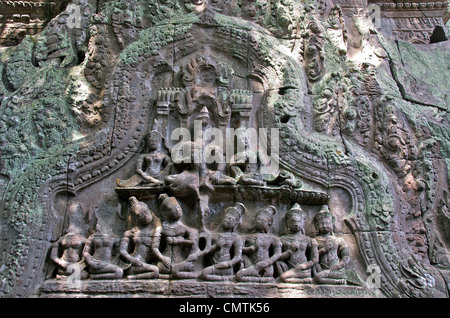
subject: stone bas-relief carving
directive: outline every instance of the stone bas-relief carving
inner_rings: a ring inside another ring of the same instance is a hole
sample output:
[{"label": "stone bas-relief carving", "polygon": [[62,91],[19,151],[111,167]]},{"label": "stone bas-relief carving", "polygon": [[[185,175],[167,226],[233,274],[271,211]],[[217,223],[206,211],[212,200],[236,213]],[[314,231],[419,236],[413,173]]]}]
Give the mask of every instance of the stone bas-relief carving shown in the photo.
[{"label": "stone bas-relief carving", "polygon": [[139,201],[134,197],[130,197],[131,210],[136,219],[136,227],[124,233],[120,247],[120,254],[125,262],[129,263],[129,267],[126,276],[129,279],[149,279],[158,277],[159,271],[158,267],[151,264],[151,259],[155,260],[154,250],[159,238],[161,234],[161,228],[160,221],[156,219],[154,214],[145,203]]},{"label": "stone bas-relief carving", "polygon": [[204,268],[202,272],[202,278],[209,281],[219,281],[232,280],[234,277],[234,268],[242,262],[242,252],[243,244],[242,239],[235,231],[240,222],[242,215],[246,209],[244,205],[238,202],[236,206],[232,206],[225,209],[223,219],[219,227],[213,233],[211,237],[211,248],[209,252],[211,261],[212,264]]},{"label": "stone bas-relief carving", "polygon": [[[276,207],[271,206],[258,211],[254,219],[254,227],[251,234],[248,234],[245,239],[245,243],[243,249],[243,254],[247,256],[244,260],[244,268],[242,269],[236,274],[238,281],[247,282],[268,282],[273,281],[273,264],[280,258],[281,252],[281,243],[279,239],[271,234],[268,233],[269,229],[273,222],[273,214],[276,213]],[[272,256],[270,252],[272,249]]]},{"label": "stone bas-relief carving", "polygon": [[[94,233],[87,239],[78,233],[73,225],[69,225],[67,232],[53,247],[51,259],[62,268],[57,271],[56,278],[61,280],[61,275],[71,276],[66,270],[70,264],[86,262],[88,275],[83,275],[78,279],[118,279],[125,278],[133,280],[142,279],[170,278],[181,279],[197,278],[209,281],[227,281],[269,283],[277,280],[288,283],[346,284],[345,266],[350,259],[345,242],[333,236],[334,218],[328,210],[327,206],[323,206],[314,219],[319,229],[316,239],[304,235],[305,213],[297,202],[286,214],[286,221],[290,234],[279,237],[269,232],[277,209],[270,205],[263,209],[257,210],[252,220],[253,226],[249,233],[236,231],[241,220],[249,210],[240,202],[223,210],[223,219],[217,229],[200,232],[185,225],[180,221],[183,211],[176,198],[161,194],[159,198],[162,221],[151,211],[146,203],[138,201],[134,196],[130,198],[130,209],[136,220],[136,227],[124,233],[122,239],[109,235],[97,224]],[[112,263],[112,252],[119,242],[124,271],[120,266]],[[60,244],[64,250],[62,258],[56,256]],[[201,239],[208,241],[202,248],[199,243]],[[211,266],[203,266],[203,258]],[[194,267],[196,263],[200,265],[200,269]],[[78,251],[84,245],[83,252]]]},{"label": "stone bas-relief carving", "polygon": [[[448,157],[447,78],[442,77],[442,61],[448,60],[448,40],[430,33],[441,24],[445,4],[422,2],[418,4],[353,1],[303,1],[287,0],[253,1],[88,1],[73,1],[41,31],[0,49],[0,205],[1,213],[0,294],[5,297],[86,297],[219,296],[238,297],[448,297],[449,269]],[[381,5],[381,27],[374,26],[367,4]],[[80,10],[76,25],[66,20]],[[416,16],[417,11],[428,14],[424,19]]]},{"label": "stone bas-relief carving", "polygon": [[289,233],[281,237],[284,252],[280,258],[282,262],[279,269],[281,273],[280,278],[281,282],[298,283],[312,283],[312,267],[318,263],[319,251],[318,253],[317,241],[313,238],[306,237],[304,229],[306,214],[297,203],[286,213],[286,223]]},{"label": "stone bas-relief carving", "polygon": [[47,23],[58,14],[61,13],[70,1],[68,0],[62,1],[0,1],[0,24],[1,28],[0,37],[0,45],[5,46],[12,46],[16,45],[27,35],[34,35],[43,30]]},{"label": "stone bas-relief carving", "polygon": [[[74,204],[69,207],[69,224],[65,234],[57,241],[53,243],[50,256],[51,260],[57,265],[56,279],[65,279],[72,274],[72,267],[77,265],[81,267],[83,262],[83,253],[87,239],[84,235],[82,225],[77,220],[76,213],[78,215],[80,206],[76,204]],[[81,277],[86,278],[87,273],[84,271]]]}]

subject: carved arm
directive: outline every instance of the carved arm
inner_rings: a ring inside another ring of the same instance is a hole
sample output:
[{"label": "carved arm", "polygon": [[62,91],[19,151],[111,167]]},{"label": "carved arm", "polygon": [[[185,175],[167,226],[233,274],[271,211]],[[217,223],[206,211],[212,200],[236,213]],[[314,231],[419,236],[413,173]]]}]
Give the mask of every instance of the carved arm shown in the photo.
[{"label": "carved arm", "polygon": [[135,257],[131,256],[128,252],[129,241],[130,241],[129,235],[125,234],[124,238],[121,240],[120,249],[120,256],[121,256],[127,261],[136,266],[141,267],[145,264],[142,261]]},{"label": "carved arm", "polygon": [[70,263],[66,261],[61,259],[58,254],[59,254],[59,245],[60,241],[57,241],[52,244],[51,254],[50,257],[55,263],[64,268],[67,268],[69,264]]}]

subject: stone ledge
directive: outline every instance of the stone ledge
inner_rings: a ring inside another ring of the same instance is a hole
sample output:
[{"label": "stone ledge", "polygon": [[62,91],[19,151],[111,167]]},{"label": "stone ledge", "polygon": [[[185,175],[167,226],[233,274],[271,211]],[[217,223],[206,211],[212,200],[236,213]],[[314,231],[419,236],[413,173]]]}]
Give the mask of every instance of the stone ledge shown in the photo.
[{"label": "stone ledge", "polygon": [[205,282],[193,280],[140,280],[136,281],[128,280],[115,280],[81,281],[81,288],[71,288],[67,286],[67,281],[51,280],[44,282],[36,296],[43,298],[103,298],[107,297],[114,298],[134,298],[138,297],[147,298],[181,298],[185,297],[194,298],[305,298],[378,298],[383,296],[379,291],[371,290],[361,286],[345,285],[325,285],[291,284],[278,283],[270,284],[223,282]]}]

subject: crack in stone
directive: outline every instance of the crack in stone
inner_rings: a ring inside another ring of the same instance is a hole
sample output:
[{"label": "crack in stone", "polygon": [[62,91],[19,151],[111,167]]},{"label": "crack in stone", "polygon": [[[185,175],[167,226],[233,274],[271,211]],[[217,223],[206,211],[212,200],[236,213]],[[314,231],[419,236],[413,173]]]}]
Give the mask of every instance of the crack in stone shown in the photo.
[{"label": "crack in stone", "polygon": [[[405,86],[401,82],[398,76],[398,72],[396,68],[395,61],[392,57],[388,49],[385,48],[386,53],[387,51],[388,60],[390,71],[392,75],[392,78],[395,82],[402,98],[405,101],[424,106],[429,107],[435,108],[439,110],[443,110],[446,111],[448,110],[444,108],[434,104],[430,104],[422,102],[407,96]],[[395,40],[396,47],[403,67],[405,67],[405,66],[399,45],[399,41]]]}]

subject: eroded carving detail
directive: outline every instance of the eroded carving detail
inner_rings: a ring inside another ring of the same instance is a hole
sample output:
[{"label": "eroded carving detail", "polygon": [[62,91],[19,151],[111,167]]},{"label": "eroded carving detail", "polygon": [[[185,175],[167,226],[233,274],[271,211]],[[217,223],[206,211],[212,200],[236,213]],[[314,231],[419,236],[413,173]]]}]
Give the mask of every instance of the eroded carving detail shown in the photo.
[{"label": "eroded carving detail", "polygon": [[[99,279],[112,289],[139,285],[154,286],[171,279],[188,284],[238,285],[257,284],[287,288],[292,284],[314,289],[365,287],[365,268],[379,266],[380,289],[386,296],[433,297],[449,296],[444,278],[448,269],[448,201],[444,196],[446,185],[446,119],[443,103],[435,107],[403,99],[405,87],[391,81],[386,67],[402,48],[383,39],[382,32],[364,24],[367,19],[363,1],[317,1],[306,4],[291,0],[253,1],[113,1],[100,1],[94,9],[81,0],[81,28],[70,28],[64,22],[70,12],[61,13],[40,35],[25,37],[21,44],[0,53],[0,149],[0,189],[3,237],[2,261],[8,270],[0,270],[1,293],[24,295],[45,279],[32,274],[48,272],[48,287],[57,285],[62,294],[75,291],[65,283],[77,265],[82,288],[94,286]],[[382,6],[384,21],[392,20],[392,35],[413,42],[428,43],[428,30],[441,23],[440,15],[421,20],[409,14],[418,9],[429,13],[439,7],[437,3],[421,6],[401,2]],[[100,207],[90,233],[82,221],[71,222],[64,233],[64,215],[83,216],[81,205],[90,210],[95,202]],[[279,129],[280,143],[254,146],[253,131],[273,128]],[[262,173],[271,154],[278,153],[279,169],[271,174]],[[235,134],[230,138],[245,147],[229,150],[219,138],[227,139],[229,128]],[[189,136],[180,141],[173,133],[184,128]],[[374,47],[371,59],[360,58]],[[391,16],[403,10],[403,17]],[[442,138],[432,136],[439,130]],[[317,220],[318,236],[313,229]]]}]

